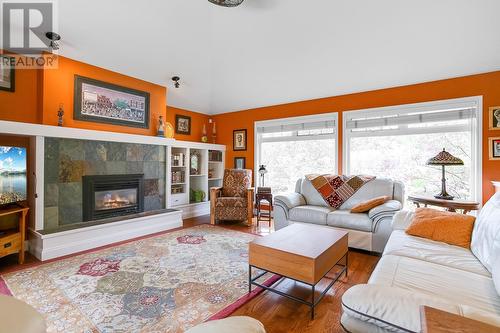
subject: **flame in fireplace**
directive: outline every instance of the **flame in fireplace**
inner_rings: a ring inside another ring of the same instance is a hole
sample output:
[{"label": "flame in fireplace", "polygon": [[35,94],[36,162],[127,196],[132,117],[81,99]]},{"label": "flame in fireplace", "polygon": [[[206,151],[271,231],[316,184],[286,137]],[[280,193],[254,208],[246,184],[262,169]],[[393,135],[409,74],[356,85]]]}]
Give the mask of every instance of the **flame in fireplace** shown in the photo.
[{"label": "flame in fireplace", "polygon": [[99,210],[116,209],[133,206],[137,204],[137,196],[135,191],[131,193],[130,190],[116,190],[118,191],[106,192],[100,192],[96,193],[96,209]]},{"label": "flame in fireplace", "polygon": [[131,204],[130,200],[115,193],[116,194],[113,194],[109,193],[105,195],[103,202],[103,208],[107,209],[122,208],[120,207],[130,206]]}]

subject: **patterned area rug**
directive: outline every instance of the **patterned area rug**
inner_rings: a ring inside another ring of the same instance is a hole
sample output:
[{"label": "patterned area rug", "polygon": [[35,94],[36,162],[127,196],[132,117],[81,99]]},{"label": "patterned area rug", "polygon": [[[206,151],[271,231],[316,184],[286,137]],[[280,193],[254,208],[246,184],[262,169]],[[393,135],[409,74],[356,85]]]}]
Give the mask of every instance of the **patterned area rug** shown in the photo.
[{"label": "patterned area rug", "polygon": [[238,300],[248,292],[248,243],[258,236],[207,225],[202,225],[128,243],[68,258],[7,274],[2,276],[11,293],[17,298],[29,303],[45,316],[49,332],[181,332],[208,319]]}]

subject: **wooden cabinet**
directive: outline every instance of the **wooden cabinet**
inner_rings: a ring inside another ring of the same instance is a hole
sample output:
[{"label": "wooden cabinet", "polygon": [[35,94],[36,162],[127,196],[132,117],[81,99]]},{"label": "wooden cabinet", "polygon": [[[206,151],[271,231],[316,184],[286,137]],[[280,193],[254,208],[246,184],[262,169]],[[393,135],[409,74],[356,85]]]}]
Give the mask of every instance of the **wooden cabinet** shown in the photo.
[{"label": "wooden cabinet", "polygon": [[0,210],[0,216],[18,215],[18,229],[13,229],[1,230],[0,233],[0,257],[15,253],[19,253],[19,264],[22,264],[24,261],[24,253],[25,251],[24,244],[26,225],[26,216],[28,212],[29,208],[25,207],[11,207]]}]

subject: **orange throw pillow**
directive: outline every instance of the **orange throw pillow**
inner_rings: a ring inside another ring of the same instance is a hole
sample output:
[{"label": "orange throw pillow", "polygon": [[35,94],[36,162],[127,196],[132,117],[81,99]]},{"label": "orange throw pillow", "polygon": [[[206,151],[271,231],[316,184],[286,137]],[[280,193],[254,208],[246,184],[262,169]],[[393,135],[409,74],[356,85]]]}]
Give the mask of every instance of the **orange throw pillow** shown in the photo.
[{"label": "orange throw pillow", "polygon": [[429,208],[417,208],[412,223],[406,230],[407,234],[447,243],[448,244],[463,247],[469,249],[470,247],[473,228],[475,221],[475,217],[469,215],[442,211]]},{"label": "orange throw pillow", "polygon": [[377,197],[360,203],[352,207],[351,212],[354,213],[362,213],[367,212],[371,209],[378,206],[383,204],[391,198],[387,196],[380,196],[382,197]]}]

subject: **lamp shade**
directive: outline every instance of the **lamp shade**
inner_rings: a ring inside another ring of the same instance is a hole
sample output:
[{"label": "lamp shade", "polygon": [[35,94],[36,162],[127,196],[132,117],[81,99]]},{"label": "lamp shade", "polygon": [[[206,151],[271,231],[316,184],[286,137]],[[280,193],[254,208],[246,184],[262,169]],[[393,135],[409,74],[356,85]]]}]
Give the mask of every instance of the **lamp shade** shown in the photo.
[{"label": "lamp shade", "polygon": [[265,165],[260,165],[258,172],[262,175],[267,173],[267,168],[266,170]]},{"label": "lamp shade", "polygon": [[427,161],[427,165],[464,165],[464,162],[459,158],[455,157],[448,152],[445,149]]}]

